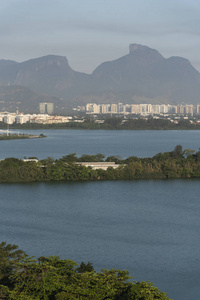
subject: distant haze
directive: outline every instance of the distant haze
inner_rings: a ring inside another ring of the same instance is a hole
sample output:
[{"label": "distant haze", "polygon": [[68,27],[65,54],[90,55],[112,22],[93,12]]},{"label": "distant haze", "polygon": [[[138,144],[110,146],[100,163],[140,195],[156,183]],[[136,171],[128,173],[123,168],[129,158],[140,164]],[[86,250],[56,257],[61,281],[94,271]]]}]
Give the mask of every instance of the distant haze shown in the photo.
[{"label": "distant haze", "polygon": [[129,45],[129,52],[123,56],[108,62],[103,62],[89,75],[72,69],[66,57],[57,55],[49,55],[18,63],[14,61],[6,60],[0,60],[0,102],[0,110],[14,110],[17,106],[22,112],[26,108],[36,110],[40,102],[52,102],[62,110],[64,107],[75,107],[78,105],[84,105],[89,102],[102,103],[116,103],[120,102],[126,104],[140,103],[163,104],[178,104],[182,103],[191,104],[200,104],[200,74],[192,65],[188,59],[182,57],[174,56],[167,58],[163,56],[155,49],[139,44],[134,43]]},{"label": "distant haze", "polygon": [[128,44],[134,43],[146,45],[159,51],[164,57],[179,56],[188,58],[192,64],[196,69],[200,70],[200,56],[199,52],[200,46],[199,32],[200,24],[200,2],[196,0],[120,0],[87,0],[83,1],[79,0],[41,0],[1,0],[0,19],[0,36],[1,40],[0,59],[14,60],[20,62],[30,59],[52,54],[68,57],[72,69],[82,72],[91,73],[101,62],[112,60],[122,56],[126,53]]}]

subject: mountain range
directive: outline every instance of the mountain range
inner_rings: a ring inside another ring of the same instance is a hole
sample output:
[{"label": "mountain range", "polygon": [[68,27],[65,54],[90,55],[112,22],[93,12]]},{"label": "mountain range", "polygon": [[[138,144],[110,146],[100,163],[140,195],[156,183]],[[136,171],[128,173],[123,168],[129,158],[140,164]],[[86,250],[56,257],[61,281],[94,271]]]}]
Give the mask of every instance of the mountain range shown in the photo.
[{"label": "mountain range", "polygon": [[13,110],[17,107],[22,111],[33,111],[37,112],[38,108],[39,102],[54,102],[56,107],[59,112],[80,105],[84,105],[89,102],[104,103],[147,103],[158,104],[167,103],[176,105],[183,102],[189,104],[200,104],[200,74],[191,64],[187,59],[175,56],[168,58],[164,58],[157,50],[138,44],[131,44],[129,47],[129,54],[112,61],[104,62],[95,69],[92,74],[87,74],[75,71],[70,66],[66,57],[54,55],[49,55],[19,63],[11,60],[0,60],[0,109],[8,109]]}]

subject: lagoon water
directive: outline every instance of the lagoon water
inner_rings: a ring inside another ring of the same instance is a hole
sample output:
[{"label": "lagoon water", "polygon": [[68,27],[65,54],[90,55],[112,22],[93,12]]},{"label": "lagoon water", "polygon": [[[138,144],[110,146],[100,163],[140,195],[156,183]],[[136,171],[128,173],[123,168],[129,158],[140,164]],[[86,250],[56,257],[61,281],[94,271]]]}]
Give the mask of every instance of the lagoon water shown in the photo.
[{"label": "lagoon water", "polygon": [[[198,300],[200,289],[199,281],[200,275],[200,260],[199,256],[200,242],[199,234],[200,224],[200,203],[199,199],[200,191],[200,180],[186,180],[149,180],[64,183],[1,184],[0,211],[0,240],[16,244],[30,255],[41,256],[58,255],[62,258],[73,259],[79,263],[91,261],[98,272],[102,268],[127,269],[136,281],[150,280],[163,291],[166,291],[169,297],[175,300]],[[134,155],[143,156],[151,156],[159,152],[170,151],[179,143],[185,148],[198,150],[200,143],[200,131],[99,131],[52,130],[39,132],[49,136],[45,139],[1,141],[1,153],[0,158],[13,157],[36,156],[41,159],[50,156],[57,158],[76,151],[77,155],[102,153],[107,156],[117,154],[123,157]]]},{"label": "lagoon water", "polygon": [[[39,139],[0,141],[0,159],[11,157],[23,158],[25,156],[35,156],[41,159],[49,157],[58,158],[70,153],[77,153],[78,157],[84,154],[95,154],[100,153],[106,156],[119,155],[124,158],[131,156],[145,157],[149,157],[161,152],[172,151],[176,145],[181,144],[184,149],[188,149],[199,150],[200,144],[200,131],[197,130],[193,131],[188,130],[178,131],[173,130],[169,131],[157,130],[138,130],[134,131],[128,130],[65,130],[29,130],[28,133],[33,134],[43,134],[47,136],[47,138]],[[18,130],[13,131],[18,133]]]}]

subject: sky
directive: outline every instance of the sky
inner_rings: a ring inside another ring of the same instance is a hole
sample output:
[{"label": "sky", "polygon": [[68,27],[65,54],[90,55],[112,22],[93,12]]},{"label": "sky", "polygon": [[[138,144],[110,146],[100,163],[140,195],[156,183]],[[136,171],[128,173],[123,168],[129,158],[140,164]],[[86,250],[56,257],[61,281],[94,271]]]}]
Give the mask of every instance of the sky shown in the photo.
[{"label": "sky", "polygon": [[60,55],[67,57],[69,64],[73,70],[88,73],[92,73],[97,66],[103,62],[113,60],[128,54],[129,44],[135,43],[144,45],[157,50],[166,58],[173,56],[180,56],[189,59],[193,66],[200,72],[200,1],[196,0],[0,0],[0,59],[5,59],[14,60],[20,62],[50,54]]}]

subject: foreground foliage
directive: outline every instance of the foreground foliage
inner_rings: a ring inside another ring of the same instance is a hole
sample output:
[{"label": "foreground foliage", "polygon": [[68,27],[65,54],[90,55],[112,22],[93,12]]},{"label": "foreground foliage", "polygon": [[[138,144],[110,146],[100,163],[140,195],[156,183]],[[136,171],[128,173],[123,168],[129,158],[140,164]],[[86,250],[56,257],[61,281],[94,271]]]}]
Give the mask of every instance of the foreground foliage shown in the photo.
[{"label": "foreground foliage", "polygon": [[[196,152],[190,149],[182,150],[182,145],[177,145],[173,151],[169,152],[159,153],[151,158],[140,158],[133,156],[126,159],[123,159],[117,156],[113,156],[105,158],[103,154],[89,155],[85,154],[78,158],[75,153],[69,154],[59,159],[55,160],[51,157],[38,161],[25,161],[15,158],[10,158],[0,161],[0,183],[9,182],[32,182],[36,181],[40,182],[57,181],[99,180],[128,180],[139,179],[162,178],[200,178],[200,151]],[[106,170],[99,169],[97,170],[78,164],[81,162],[105,162],[114,162],[120,165],[117,169],[110,167]]]},{"label": "foreground foliage", "polygon": [[80,266],[72,260],[61,260],[58,256],[42,257],[35,259],[28,256],[15,245],[10,245],[3,242],[0,245],[0,299],[9,300],[57,300],[90,299],[101,300],[105,299],[116,300],[152,300],[156,299],[165,300],[169,299],[165,293],[161,292],[149,282],[131,282],[128,271],[115,270],[115,269],[108,270],[104,269],[100,272],[95,272],[90,262],[86,264],[82,262]]}]

